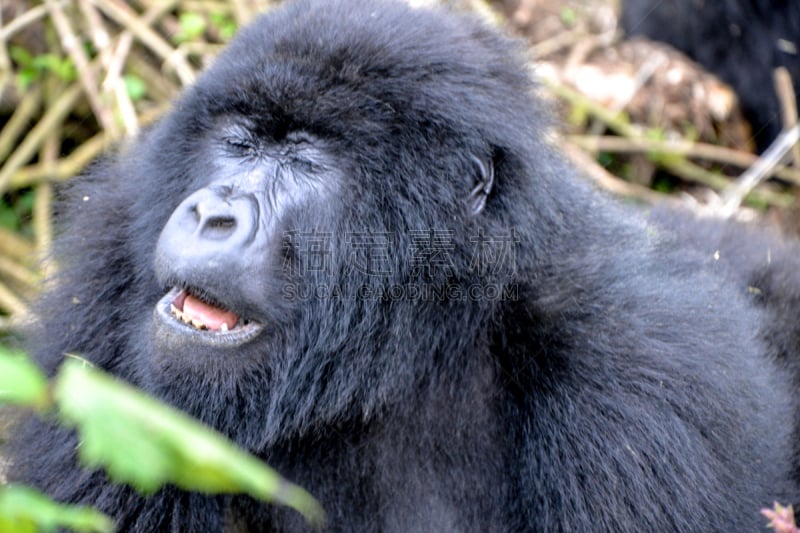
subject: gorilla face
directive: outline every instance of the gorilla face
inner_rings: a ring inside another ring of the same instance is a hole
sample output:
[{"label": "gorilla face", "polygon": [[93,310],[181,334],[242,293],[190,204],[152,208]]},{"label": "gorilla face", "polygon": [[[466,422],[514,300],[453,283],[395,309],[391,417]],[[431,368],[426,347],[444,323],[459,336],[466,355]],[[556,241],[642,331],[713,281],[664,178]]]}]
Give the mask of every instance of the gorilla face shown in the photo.
[{"label": "gorilla face", "polygon": [[[474,238],[481,233],[504,234],[510,230],[489,214],[498,148],[476,126],[488,107],[497,107],[511,80],[521,89],[512,98],[525,98],[527,79],[488,80],[484,91],[472,83],[475,58],[491,64],[502,51],[502,43],[476,26],[452,24],[473,56],[468,63],[453,62],[451,53],[437,42],[418,42],[420,64],[405,65],[393,51],[382,46],[373,20],[362,20],[364,9],[338,14],[364,30],[318,42],[305,34],[318,25],[328,27],[326,8],[299,16],[289,7],[283,17],[277,13],[248,27],[144,141],[157,155],[149,160],[147,191],[178,190],[179,201],[160,228],[153,260],[155,280],[161,291],[148,327],[150,347],[138,363],[151,388],[204,420],[211,416],[195,397],[209,394],[247,398],[245,404],[301,420],[297,408],[305,406],[323,419],[358,399],[359,409],[373,410],[390,397],[409,392],[419,380],[430,379],[436,351],[465,351],[473,340],[458,333],[464,323],[479,322],[488,309],[471,301],[432,301],[388,296],[387,287],[448,287],[467,283],[478,275],[467,268],[475,254]],[[446,232],[449,268],[436,271],[420,264],[413,251],[424,232]],[[376,16],[394,17],[410,15],[404,8],[387,3]],[[174,387],[189,375],[208,389]],[[452,120],[452,100],[459,97],[464,120]],[[446,61],[442,75],[428,76],[426,70]],[[160,207],[166,203],[153,195],[141,203]],[[428,332],[432,323],[440,326],[432,343]],[[427,13],[420,13],[419,24],[433,25]],[[363,268],[380,256],[380,269]],[[436,41],[433,27],[425,39]],[[302,29],[288,27],[303,19]],[[302,403],[295,397],[305,390]]]},{"label": "gorilla face", "polygon": [[160,353],[173,353],[189,350],[201,357],[218,357],[217,351],[235,350],[265,333],[266,326],[274,321],[274,309],[268,306],[269,288],[281,274],[281,262],[287,213],[301,209],[321,210],[342,181],[316,139],[300,133],[290,133],[281,142],[271,142],[258,136],[240,120],[213,133],[212,147],[214,167],[209,170],[210,177],[208,185],[190,194],[171,215],[158,240],[155,262],[156,274],[160,285],[172,288],[156,306],[154,321],[156,347]]}]

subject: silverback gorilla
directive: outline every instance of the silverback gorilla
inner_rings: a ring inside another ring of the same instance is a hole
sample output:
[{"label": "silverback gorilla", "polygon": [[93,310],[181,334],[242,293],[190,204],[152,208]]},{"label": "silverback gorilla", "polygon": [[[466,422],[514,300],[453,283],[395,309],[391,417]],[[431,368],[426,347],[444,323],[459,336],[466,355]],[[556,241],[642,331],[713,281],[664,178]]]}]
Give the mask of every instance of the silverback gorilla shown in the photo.
[{"label": "silverback gorilla", "polygon": [[[315,495],[327,511],[330,531],[752,531],[764,525],[758,508],[790,499],[789,386],[771,364],[774,356],[758,337],[761,312],[668,235],[584,184],[551,146],[519,49],[473,20],[381,1],[297,0],[246,27],[217,61],[176,103],[173,111],[128,148],[96,164],[67,193],[59,251],[61,275],[41,304],[41,321],[30,348],[47,371],[54,372],[66,352],[83,354],[96,365],[165,400],[221,431]],[[19,433],[13,478],[34,484],[62,501],[94,505],[114,517],[120,531],[298,531],[307,527],[295,512],[240,497],[186,493],[170,487],[146,498],[76,464],[74,435],[33,420]]]}]

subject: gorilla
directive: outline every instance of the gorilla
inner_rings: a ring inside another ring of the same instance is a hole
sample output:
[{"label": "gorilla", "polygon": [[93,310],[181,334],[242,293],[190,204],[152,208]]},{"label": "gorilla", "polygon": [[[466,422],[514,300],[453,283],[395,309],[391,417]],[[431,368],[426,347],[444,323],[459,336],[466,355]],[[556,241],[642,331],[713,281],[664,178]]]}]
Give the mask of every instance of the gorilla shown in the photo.
[{"label": "gorilla", "polygon": [[[317,497],[327,512],[329,531],[752,531],[764,525],[758,508],[796,496],[791,477],[791,382],[760,335],[763,312],[689,246],[681,246],[671,232],[599,193],[582,180],[553,146],[546,113],[535,98],[520,48],[473,19],[382,0],[296,0],[247,26],[164,118],[131,145],[97,163],[65,193],[58,249],[60,273],[43,298],[29,349],[51,375],[67,353],[80,353],[96,365],[214,427]],[[121,531],[303,531],[308,527],[297,513],[246,498],[185,492],[171,486],[145,497],[77,464],[75,435],[33,419],[18,431],[12,478],[35,485],[60,501],[93,505],[112,516]]]},{"label": "gorilla", "polygon": [[756,144],[760,151],[765,150],[782,129],[780,106],[773,82],[773,69],[783,66],[787,68],[794,83],[795,97],[800,102],[800,3],[794,0],[624,0],[621,22],[626,33],[630,35],[642,35],[671,44],[731,85],[738,95],[745,116],[752,126]]}]

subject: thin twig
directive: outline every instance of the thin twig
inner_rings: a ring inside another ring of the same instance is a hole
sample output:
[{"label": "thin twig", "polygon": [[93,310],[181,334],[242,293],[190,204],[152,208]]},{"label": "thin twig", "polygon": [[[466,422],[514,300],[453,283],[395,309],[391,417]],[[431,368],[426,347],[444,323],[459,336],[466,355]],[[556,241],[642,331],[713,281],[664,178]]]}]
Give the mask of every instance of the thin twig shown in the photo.
[{"label": "thin twig", "polygon": [[111,61],[111,39],[102,18],[95,7],[87,0],[79,0],[78,4],[89,29],[89,34],[96,49],[99,57],[100,55],[102,68],[106,70],[109,68]]},{"label": "thin twig", "polygon": [[34,247],[29,241],[10,231],[4,228],[0,227],[0,255],[4,255],[24,263],[33,262],[34,258]]},{"label": "thin twig", "polygon": [[723,203],[719,213],[724,217],[729,217],[736,211],[744,198],[764,179],[768,176],[773,168],[781,163],[787,154],[800,138],[800,125],[795,125],[794,127],[781,133],[753,166],[743,173],[732,186],[727,189],[722,196]]},{"label": "thin twig", "polygon": [[116,136],[117,130],[111,110],[103,104],[97,91],[97,85],[94,72],[81,42],[75,34],[69,21],[60,4],[54,0],[45,0],[48,9],[64,50],[72,60],[78,72],[78,77],[94,114],[103,128]]},{"label": "thin twig", "polygon": [[5,159],[14,148],[20,135],[27,129],[32,119],[39,110],[41,106],[41,92],[40,87],[35,86],[23,94],[13,114],[0,131],[0,160]]},{"label": "thin twig", "polygon": [[[780,67],[774,70],[774,81],[776,90],[781,106],[783,129],[787,130],[798,123],[798,114],[797,103],[792,79],[786,67]],[[796,144],[791,148],[792,156],[795,166],[800,166],[800,144]]]},{"label": "thin twig", "polygon": [[[628,138],[644,138],[644,131],[639,127],[631,124],[622,113],[616,113],[585,97],[577,91],[553,80],[543,79],[544,84],[557,96],[574,105],[581,106],[595,117],[604,122],[614,131]],[[716,190],[722,190],[727,188],[730,182],[727,178],[706,170],[686,160],[675,161],[671,158],[663,158],[656,161],[664,168],[676,175]],[[754,198],[772,205],[785,206],[793,204],[793,197],[760,189],[755,189],[749,192]]]},{"label": "thin twig", "polygon": [[[605,136],[569,135],[568,140],[585,150],[595,153],[601,152],[620,153],[637,153],[652,152],[660,156],[676,155],[716,162],[721,164],[734,165],[744,169],[750,167],[758,160],[758,156],[751,153],[722,146],[679,139],[670,139],[664,140],[641,137],[635,138],[629,138],[609,135]],[[800,171],[790,167],[778,166],[773,169],[773,175],[800,186]]]},{"label": "thin twig", "polygon": [[[11,77],[12,65],[7,48],[4,41],[0,41],[0,95],[4,94],[7,85]],[[0,9],[0,28],[4,27],[4,22],[2,9]]]},{"label": "thin twig", "polygon": [[6,191],[11,177],[15,171],[32,158],[52,129],[62,122],[65,117],[71,112],[82,93],[81,85],[75,83],[62,93],[6,161],[0,170],[0,193]]},{"label": "thin twig", "polygon": [[[48,183],[44,183],[35,189],[32,225],[34,232],[37,255],[37,259],[45,265],[44,261],[49,257],[52,239],[52,212],[51,208],[52,192],[52,186]],[[59,155],[61,143],[60,137],[62,123],[57,128],[53,129],[50,135],[44,142],[40,151],[40,159],[45,169],[51,172]],[[47,98],[52,99],[56,91],[50,90]]]},{"label": "thin twig", "polygon": [[27,166],[16,171],[9,181],[9,188],[13,190],[32,186],[44,182],[65,180],[76,175],[112,143],[110,137],[107,133],[102,132],[83,142],[68,156],[59,160],[52,168],[47,168],[44,164],[40,163]]},{"label": "thin twig", "polygon": [[[120,34],[109,65],[107,74],[103,84],[104,88],[114,93],[119,106],[120,112],[126,132],[130,135],[134,135],[138,132],[139,124],[133,104],[129,96],[122,77],[123,68],[129,57],[134,37],[132,31],[126,30]],[[169,0],[149,7],[142,17],[144,24],[151,25],[157,21],[179,3],[178,0]],[[150,79],[158,79],[163,77],[159,76]]]},{"label": "thin twig", "polygon": [[640,185],[620,179],[602,168],[596,161],[575,145],[566,142],[561,148],[568,157],[584,174],[595,182],[602,188],[620,196],[640,200],[652,204],[665,201],[667,197]]},{"label": "thin twig", "polygon": [[[52,169],[48,169],[41,163],[29,165],[14,172],[8,184],[10,189],[18,189],[35,185],[44,182],[66,180],[78,174],[115,141],[106,133],[102,132],[85,141],[66,157],[58,160]],[[165,113],[170,106],[168,101],[139,115],[138,119],[141,124],[149,124]]]},{"label": "thin twig", "polygon": [[183,85],[189,85],[195,80],[195,70],[177,53],[171,45],[155,32],[127,5],[117,0],[93,0],[102,11],[117,23],[127,28],[146,46],[150,49],[167,64],[174,68]]},{"label": "thin twig", "polygon": [[16,316],[23,316],[27,311],[27,307],[20,296],[15,293],[4,283],[0,282],[0,310],[6,311],[9,314]]},{"label": "thin twig", "polygon": [[571,47],[587,36],[586,28],[580,27],[576,27],[571,29],[560,32],[554,36],[539,42],[530,47],[529,53],[534,60],[540,60],[564,49]]},{"label": "thin twig", "polygon": [[[0,43],[6,42],[9,38],[29,25],[44,17],[48,14],[48,7],[44,5],[40,5],[29,9],[11,21],[6,25],[0,27]],[[69,2],[67,0],[56,0],[57,4],[62,6]]]},{"label": "thin twig", "polygon": [[38,285],[41,280],[40,276],[32,270],[4,255],[0,255],[0,273],[10,278],[14,281],[22,285],[34,288]]}]

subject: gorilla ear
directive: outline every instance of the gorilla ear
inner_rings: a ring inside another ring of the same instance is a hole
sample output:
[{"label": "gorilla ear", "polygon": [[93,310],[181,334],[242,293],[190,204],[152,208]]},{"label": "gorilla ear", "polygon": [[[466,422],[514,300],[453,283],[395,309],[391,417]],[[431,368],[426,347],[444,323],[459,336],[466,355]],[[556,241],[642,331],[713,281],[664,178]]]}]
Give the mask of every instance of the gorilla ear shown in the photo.
[{"label": "gorilla ear", "polygon": [[472,154],[471,158],[478,168],[477,179],[469,195],[468,200],[470,207],[470,213],[474,216],[479,214],[485,206],[488,196],[493,188],[494,180],[494,162],[490,159],[481,159]]}]

